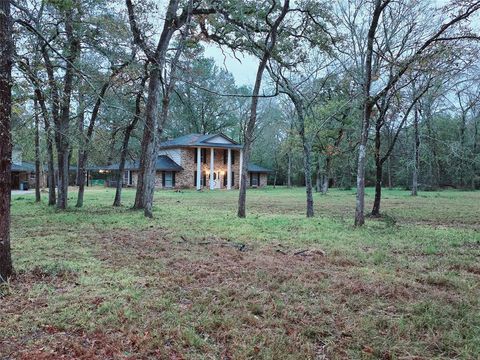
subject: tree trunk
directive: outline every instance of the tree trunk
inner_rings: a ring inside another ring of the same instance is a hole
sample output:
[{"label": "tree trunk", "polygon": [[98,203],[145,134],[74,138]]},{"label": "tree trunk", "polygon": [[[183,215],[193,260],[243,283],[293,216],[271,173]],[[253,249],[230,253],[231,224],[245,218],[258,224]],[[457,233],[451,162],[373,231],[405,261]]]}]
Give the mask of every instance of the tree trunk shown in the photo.
[{"label": "tree trunk", "polygon": [[426,128],[428,133],[428,137],[432,153],[433,159],[434,174],[432,184],[434,187],[438,188],[440,184],[441,178],[441,166],[438,154],[439,152],[437,147],[436,134],[432,126],[431,119],[430,109],[428,107],[424,117],[424,119],[426,124]]},{"label": "tree trunk", "polygon": [[393,155],[391,155],[388,159],[387,169],[388,183],[388,187],[389,189],[393,189],[392,169],[392,159]]},{"label": "tree trunk", "polygon": [[[52,126],[48,114],[44,96],[40,88],[37,88],[37,97],[41,106],[44,117],[47,146],[48,177],[49,187],[49,197],[48,204],[52,206],[56,205],[57,199],[56,192],[56,185],[59,185],[58,176],[58,172],[55,172],[53,147],[55,138],[55,144],[57,141],[57,131],[52,135]],[[59,116],[60,99],[53,65],[50,59],[49,53],[45,44],[41,49],[42,55],[43,57],[48,78],[49,89],[51,101],[51,112],[54,128],[60,123]]]},{"label": "tree trunk", "polygon": [[240,184],[237,216],[241,218],[246,218],[246,211],[245,206],[246,200],[247,178],[247,174],[248,164],[250,157],[253,140],[257,114],[258,98],[263,74],[270,56],[269,54],[265,53],[260,62],[257,71],[254,89],[252,95],[252,100],[250,108],[250,115],[244,137],[243,160],[242,164]]},{"label": "tree trunk", "polygon": [[[157,155],[156,151],[160,141],[157,134],[164,129],[159,129],[158,118],[158,110],[160,97],[161,81],[162,71],[164,67],[169,44],[174,33],[181,25],[177,20],[178,0],[170,0],[168,4],[163,28],[154,53],[148,49],[139,35],[140,31],[137,26],[132,1],[126,0],[127,7],[129,14],[129,19],[135,42],[144,49],[150,62],[152,63],[152,68],[150,72],[147,101],[145,109],[145,123],[142,144],[139,173],[137,183],[137,189],[134,208],[139,209],[144,209],[145,216],[150,217],[152,216],[151,210],[155,185],[155,166]],[[185,21],[189,21],[191,13],[191,4]]]},{"label": "tree trunk", "polygon": [[250,116],[247,125],[244,137],[243,162],[242,165],[237,216],[241,218],[246,218],[246,213],[245,206],[246,200],[247,178],[247,173],[248,163],[250,159],[252,145],[257,116],[258,97],[262,80],[262,77],[276,43],[278,29],[288,11],[290,2],[289,0],[285,0],[281,12],[278,17],[272,25],[267,37],[266,47],[261,58],[258,66],[254,88],[252,94],[252,100],[250,108]]},{"label": "tree trunk", "polygon": [[[160,143],[160,136],[163,129],[159,128],[158,117],[158,109],[160,85],[160,72],[153,71],[150,76],[149,91],[149,95],[145,110],[147,119],[146,123],[153,123],[152,134],[149,142],[146,147],[145,158],[145,163],[143,185],[144,190],[143,199],[144,215],[149,218],[153,217],[152,208],[155,188],[156,168],[156,163],[158,151],[158,147]],[[162,108],[162,116],[165,114]],[[152,117],[150,120],[147,118]]]},{"label": "tree trunk", "polygon": [[383,169],[383,165],[379,160],[378,162],[376,158],[376,175],[375,190],[375,194],[373,208],[371,214],[371,215],[375,217],[379,217],[380,215],[380,210],[382,191],[382,181]]},{"label": "tree trunk", "polygon": [[321,156],[319,153],[318,158],[317,164],[316,183],[316,187],[315,185],[316,192],[321,192],[322,190],[323,177],[322,176],[322,167]]},{"label": "tree trunk", "polygon": [[[156,164],[164,127],[168,117],[170,102],[170,96],[174,89],[176,81],[176,77],[177,65],[185,45],[187,31],[185,31],[182,36],[180,45],[177,49],[173,58],[170,63],[170,67],[171,67],[169,76],[165,73],[163,80],[165,84],[167,78],[169,79],[163,88],[162,107],[160,116],[155,115],[157,127],[157,130],[153,140],[153,153],[150,160],[150,168],[146,167],[145,171],[144,188],[144,215],[152,219],[153,215],[152,210],[155,187],[156,169]],[[189,25],[191,19],[192,3],[190,0],[186,23]],[[158,103],[158,98],[154,100]],[[147,109],[148,107],[148,100],[147,102]]]},{"label": "tree trunk", "polygon": [[78,190],[76,207],[82,207],[83,205],[84,194],[85,188],[85,181],[86,177],[85,170],[85,165],[86,157],[85,152],[82,152],[79,159],[78,158],[77,176],[77,180]]},{"label": "tree trunk", "polygon": [[84,142],[84,134],[85,112],[85,104],[83,91],[82,86],[82,80],[79,84],[78,99],[78,105],[77,124],[77,128],[79,140],[79,145],[77,158],[77,162],[76,179],[75,183],[78,187],[80,182],[79,176],[81,171],[80,162],[80,158],[85,145]]},{"label": "tree trunk", "polygon": [[47,178],[49,189],[48,205],[52,206],[56,204],[56,191],[55,170],[54,163],[53,142],[53,138],[50,123],[48,117],[44,117],[44,121],[46,137],[47,149],[47,165],[48,171]]},{"label": "tree trunk", "polygon": [[382,186],[383,168],[383,164],[380,153],[381,147],[381,128],[383,120],[379,119],[377,123],[375,134],[375,162],[376,170],[375,193],[374,202],[372,211],[371,215],[375,217],[380,217],[380,209]]},{"label": "tree trunk", "polygon": [[415,108],[414,121],[414,165],[412,179],[412,183],[411,196],[417,196],[418,192],[418,178],[419,168],[420,156],[419,152],[420,140],[419,134],[418,117],[418,112]]},{"label": "tree trunk", "polygon": [[53,145],[53,141],[51,127],[48,112],[43,95],[42,91],[38,88],[36,88],[35,91],[36,98],[40,106],[40,107],[44,121],[44,125],[46,137],[47,151],[47,177],[49,192],[48,205],[52,206],[56,204],[55,182],[55,169],[54,162]]},{"label": "tree trunk", "polygon": [[[149,123],[152,119],[146,117],[144,125],[140,157],[139,165],[139,169],[137,177],[137,183],[135,199],[133,207],[135,209],[144,209],[144,181],[145,165],[147,149],[148,145],[152,140],[152,128],[153,124]],[[150,83],[152,80],[150,78]]]},{"label": "tree trunk", "polygon": [[125,130],[120,157],[119,170],[117,175],[116,190],[115,198],[112,206],[121,206],[121,195],[123,184],[123,176],[128,149],[129,142],[132,132],[135,128],[137,124],[141,114],[141,102],[146,81],[148,77],[145,75],[142,79],[139,90],[136,96],[135,105],[135,112],[134,116],[132,120]]},{"label": "tree trunk", "polygon": [[362,226],[365,221],[364,213],[365,203],[365,178],[366,156],[366,147],[368,139],[368,135],[370,123],[370,118],[372,106],[370,102],[366,99],[364,106],[361,138],[359,146],[358,156],[357,171],[357,189],[356,200],[355,223],[354,221],[355,226]]},{"label": "tree trunk", "polygon": [[304,172],[306,191],[306,217],[314,217],[313,198],[312,173],[311,166],[311,145],[308,140],[305,130],[305,108],[303,100],[290,83],[288,79],[284,78],[282,80],[278,80],[283,93],[287,94],[294,105],[297,115],[297,121],[296,123],[297,129],[302,141],[304,160]]},{"label": "tree trunk", "polygon": [[126,158],[128,151],[128,147],[130,136],[131,131],[128,131],[128,128],[127,128],[124,135],[120,157],[119,169],[116,178],[116,191],[114,201],[112,206],[117,207],[121,207],[121,194],[123,186],[123,175],[125,167]]},{"label": "tree trunk", "polygon": [[38,113],[39,111],[38,106],[38,102],[36,96],[34,98],[34,109],[35,131],[35,202],[41,202],[40,185],[40,181],[41,173],[40,169],[41,165],[40,156],[40,150],[39,127],[39,117]]},{"label": "tree trunk", "polygon": [[[108,80],[103,84],[98,96],[94,105],[85,137],[81,140],[82,146],[81,151],[79,154],[77,174],[78,187],[79,187],[76,207],[82,207],[83,203],[85,186],[86,165],[88,160],[89,147],[93,136],[95,124],[102,104],[107,91],[113,79],[127,63],[125,63],[120,67],[114,70],[113,70]],[[82,137],[83,135],[83,128],[82,130]]]},{"label": "tree trunk", "polygon": [[321,190],[322,194],[326,194],[327,193],[329,188],[329,184],[331,168],[331,157],[329,156],[327,156],[325,162],[325,169],[322,186]]},{"label": "tree trunk", "polygon": [[69,172],[69,164],[68,160],[69,156],[69,149],[62,146],[63,140],[57,147],[58,161],[57,159],[58,171],[58,183],[57,187],[58,191],[57,198],[57,209],[66,209],[68,201],[68,194]]},{"label": "tree trunk", "polygon": [[292,183],[291,176],[292,165],[291,152],[289,151],[287,155],[288,159],[287,172],[287,187],[290,188],[292,187]]},{"label": "tree trunk", "polygon": [[246,131],[243,152],[243,160],[242,164],[240,181],[239,194],[237,216],[240,218],[246,218],[246,210],[245,206],[246,200],[247,178],[247,165],[250,157],[251,147],[251,140],[246,140],[247,136],[249,136]]},{"label": "tree trunk", "polygon": [[59,175],[57,206],[58,209],[66,209],[68,202],[69,168],[70,145],[69,134],[70,111],[71,103],[71,97],[73,90],[74,73],[75,71],[73,63],[77,60],[80,51],[78,39],[75,38],[73,24],[74,22],[72,10],[67,10],[65,17],[65,30],[68,46],[68,51],[67,62],[65,66],[64,85],[63,93],[61,103],[60,114],[55,125],[56,127],[56,143],[58,158],[58,177]]},{"label": "tree trunk", "polygon": [[461,188],[465,188],[465,158],[466,156],[465,145],[466,117],[467,117],[466,113],[462,113],[461,119],[460,132],[460,156],[459,177],[459,183]]},{"label": "tree trunk", "polygon": [[[34,86],[34,100],[36,128],[36,141],[39,136],[38,106],[39,106],[44,120],[44,126],[46,135],[47,151],[47,161],[48,167],[47,174],[47,178],[49,189],[49,194],[48,205],[55,205],[56,201],[55,186],[54,161],[53,156],[53,142],[49,117],[49,113],[45,101],[44,93],[41,89],[41,85],[38,79],[36,72],[29,66],[27,61],[25,68],[27,71],[31,82]],[[44,57],[50,86],[55,83],[53,76],[53,67],[49,60],[48,54],[44,48],[41,49]],[[52,86],[51,90],[52,106],[52,115],[55,116],[58,114],[58,93]],[[40,169],[39,174],[43,174],[43,169]]]},{"label": "tree trunk", "polygon": [[311,163],[311,147],[304,138],[303,144],[304,156],[304,168],[306,187],[306,202],[307,204],[306,215],[308,218],[314,216],[314,209],[312,180]]},{"label": "tree trunk", "polygon": [[373,55],[373,48],[376,30],[377,28],[380,16],[383,10],[381,0],[376,0],[373,15],[367,36],[367,42],[366,55],[364,67],[363,100],[363,112],[362,127],[359,145],[357,168],[357,188],[356,201],[355,220],[354,222],[355,226],[362,226],[365,221],[364,213],[365,203],[365,179],[366,157],[367,144],[370,125],[370,120],[373,104],[372,100],[370,96],[372,77]]},{"label": "tree trunk", "polygon": [[11,192],[11,163],[12,153],[11,130],[11,93],[12,79],[11,75],[12,67],[12,58],[14,50],[12,36],[12,20],[10,14],[10,1],[6,0],[0,1],[0,139],[1,137],[0,146],[0,283],[7,281],[9,277],[13,274],[13,267],[11,258],[10,239],[10,214]]},{"label": "tree trunk", "polygon": [[473,139],[472,154],[473,162],[472,160],[473,173],[471,185],[472,190],[475,190],[476,186],[477,166],[477,162],[474,160],[477,155],[478,139],[477,141],[478,135],[478,118],[479,114],[474,120],[474,130]]}]

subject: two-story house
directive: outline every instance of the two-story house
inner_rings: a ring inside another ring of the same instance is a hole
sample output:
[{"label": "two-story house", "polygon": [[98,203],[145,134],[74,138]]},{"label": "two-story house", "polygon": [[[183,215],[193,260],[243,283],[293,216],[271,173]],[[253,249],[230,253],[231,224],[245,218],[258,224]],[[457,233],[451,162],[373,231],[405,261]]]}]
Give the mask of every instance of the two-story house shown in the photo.
[{"label": "two-story house", "polygon": [[[173,188],[220,189],[230,189],[239,187],[243,157],[243,145],[236,142],[222,134],[203,135],[199,134],[191,134],[162,142],[156,163],[156,188]],[[267,177],[271,170],[249,163],[247,168],[248,170],[247,179],[249,187],[264,187],[267,183]],[[137,186],[139,162],[127,162],[124,173],[124,186]],[[118,163],[98,170],[113,172],[118,171]]]}]

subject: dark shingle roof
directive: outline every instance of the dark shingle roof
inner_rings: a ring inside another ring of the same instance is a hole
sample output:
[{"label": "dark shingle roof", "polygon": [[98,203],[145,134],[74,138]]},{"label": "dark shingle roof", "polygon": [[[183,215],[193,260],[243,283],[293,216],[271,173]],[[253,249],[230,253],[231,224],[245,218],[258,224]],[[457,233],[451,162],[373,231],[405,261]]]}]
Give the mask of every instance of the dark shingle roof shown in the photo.
[{"label": "dark shingle roof", "polygon": [[248,172],[255,173],[272,173],[273,171],[269,169],[265,168],[253,163],[249,163],[247,167]]},{"label": "dark shingle roof", "polygon": [[[158,155],[156,162],[156,171],[180,171],[184,169],[170,158],[165,155]],[[106,166],[93,166],[87,168],[91,171],[106,170],[119,170],[119,163]],[[139,170],[139,161],[127,161],[125,164],[125,170]]]},{"label": "dark shingle roof", "polygon": [[[210,147],[227,148],[242,149],[243,145],[237,143],[223,134],[219,133],[220,134],[209,134],[205,135],[199,134],[190,134],[179,137],[174,139],[168,140],[160,144],[160,147],[164,149],[166,148],[187,147],[200,147],[198,146]],[[209,142],[209,139],[219,136],[224,138],[231,143],[219,143]]]},{"label": "dark shingle roof", "polygon": [[13,172],[34,172],[35,170],[35,165],[31,163],[25,162],[20,163],[22,164],[18,164],[12,163],[11,170]]}]

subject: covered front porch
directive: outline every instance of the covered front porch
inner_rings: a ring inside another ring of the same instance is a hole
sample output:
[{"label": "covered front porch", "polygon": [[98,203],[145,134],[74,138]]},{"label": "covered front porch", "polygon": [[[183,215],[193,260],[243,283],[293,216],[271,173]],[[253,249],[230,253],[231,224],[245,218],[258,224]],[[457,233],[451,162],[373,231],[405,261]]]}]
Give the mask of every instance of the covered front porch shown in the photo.
[{"label": "covered front porch", "polygon": [[[235,151],[231,148],[213,147],[197,147],[195,150],[195,159],[196,169],[194,173],[194,181],[196,189],[200,190],[205,187],[211,190],[220,189],[230,190],[234,187],[235,181],[235,173],[233,169],[233,166],[237,160],[239,164],[238,184],[240,184],[242,164],[243,162],[243,150]],[[236,154],[238,154],[239,159],[236,159]]]}]

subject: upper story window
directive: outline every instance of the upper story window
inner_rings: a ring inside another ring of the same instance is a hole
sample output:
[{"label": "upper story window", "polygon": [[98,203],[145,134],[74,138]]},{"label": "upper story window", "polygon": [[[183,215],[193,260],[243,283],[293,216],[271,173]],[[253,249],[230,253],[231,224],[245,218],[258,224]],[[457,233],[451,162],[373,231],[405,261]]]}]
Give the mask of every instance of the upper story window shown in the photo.
[{"label": "upper story window", "polygon": [[[225,149],[224,152],[224,156],[223,161],[224,159],[224,164],[228,164],[228,149]],[[232,148],[231,153],[231,163],[234,164],[235,164],[235,152]]]},{"label": "upper story window", "polygon": [[[207,150],[206,148],[202,148],[201,151],[201,163],[206,163],[206,156]],[[197,149],[194,149],[194,157],[195,165],[198,161],[198,154]]]}]

